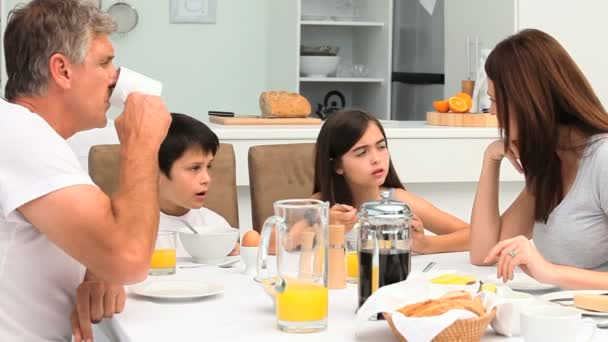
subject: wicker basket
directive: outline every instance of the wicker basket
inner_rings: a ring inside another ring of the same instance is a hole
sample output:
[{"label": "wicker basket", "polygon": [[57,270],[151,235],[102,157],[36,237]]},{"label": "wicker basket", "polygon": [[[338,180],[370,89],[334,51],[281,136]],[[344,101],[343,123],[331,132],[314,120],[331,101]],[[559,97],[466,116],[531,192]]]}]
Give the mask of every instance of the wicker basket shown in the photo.
[{"label": "wicker basket", "polygon": [[[485,333],[488,326],[496,314],[496,310],[494,308],[493,310],[477,318],[473,318],[465,320],[458,320],[437,335],[432,341],[437,342],[478,342]],[[408,342],[399,332],[394,325],[391,318],[391,314],[385,313],[384,316],[393,332],[401,342]]]}]

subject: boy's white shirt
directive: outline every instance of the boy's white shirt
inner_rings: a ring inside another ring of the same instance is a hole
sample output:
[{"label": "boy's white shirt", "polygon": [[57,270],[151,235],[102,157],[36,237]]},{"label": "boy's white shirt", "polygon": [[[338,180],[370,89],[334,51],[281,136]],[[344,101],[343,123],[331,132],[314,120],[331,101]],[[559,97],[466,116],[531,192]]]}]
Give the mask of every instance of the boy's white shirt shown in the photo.
[{"label": "boy's white shirt", "polygon": [[[172,216],[161,212],[160,215],[159,230],[168,230],[180,232],[190,232],[190,230],[186,227],[182,221],[187,221],[201,233],[210,232],[218,230],[224,230],[231,227],[230,225],[222,216],[211,210],[203,207],[203,208],[189,210],[185,215],[179,216]],[[178,236],[177,239],[177,257],[188,257],[190,256],[185,250]]]}]

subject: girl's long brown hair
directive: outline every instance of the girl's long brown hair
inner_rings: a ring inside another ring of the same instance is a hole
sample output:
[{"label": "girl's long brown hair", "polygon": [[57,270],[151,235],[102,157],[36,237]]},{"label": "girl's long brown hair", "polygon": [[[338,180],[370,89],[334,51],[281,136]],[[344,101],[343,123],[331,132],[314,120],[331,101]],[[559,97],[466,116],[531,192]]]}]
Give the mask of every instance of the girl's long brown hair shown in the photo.
[{"label": "girl's long brown hair", "polygon": [[[336,203],[353,205],[352,193],[343,176],[336,173],[336,167],[343,155],[351,149],[364,134],[370,124],[376,124],[386,140],[386,135],[382,126],[376,118],[366,112],[358,110],[345,110],[332,113],[323,125],[318,136],[315,147],[314,193],[320,193],[322,200],[329,201],[331,206]],[[390,160],[388,173],[383,186],[389,188],[404,188]]]},{"label": "girl's long brown hair", "polygon": [[560,146],[560,127],[574,128],[588,137],[595,134],[608,132],[608,115],[586,78],[567,52],[553,37],[539,30],[528,29],[511,36],[499,43],[488,57],[485,66],[486,73],[494,85],[498,119],[505,143],[505,149],[509,150],[510,122],[515,122],[518,132],[518,146],[520,160],[525,174],[526,186],[535,198],[535,220],[546,222],[550,213],[561,201],[564,197],[560,158],[557,153],[562,148],[581,149],[585,146]]}]

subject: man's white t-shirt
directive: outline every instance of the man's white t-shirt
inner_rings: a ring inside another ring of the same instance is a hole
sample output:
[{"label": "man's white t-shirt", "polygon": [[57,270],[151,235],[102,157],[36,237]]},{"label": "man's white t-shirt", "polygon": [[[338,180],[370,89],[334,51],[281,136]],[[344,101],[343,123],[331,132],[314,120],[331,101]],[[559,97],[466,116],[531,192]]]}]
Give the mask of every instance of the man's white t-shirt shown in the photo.
[{"label": "man's white t-shirt", "polygon": [[12,104],[0,99],[0,341],[69,341],[71,337],[70,315],[73,308],[76,289],[83,279],[85,270],[83,266],[53,243],[35,227],[30,224],[17,210],[21,205],[59,189],[74,185],[93,183],[64,139],[40,116],[19,105]]},{"label": "man's white t-shirt", "polygon": [[[185,215],[179,216],[173,216],[165,214],[161,211],[160,216],[159,229],[190,233],[190,230],[186,227],[182,221],[186,221],[193,226],[196,227],[199,233],[209,232],[231,228],[230,224],[220,215],[213,211],[207,208],[200,208],[198,209],[190,209]],[[176,253],[178,257],[186,257],[190,256],[183,247],[178,236],[177,240]]]}]

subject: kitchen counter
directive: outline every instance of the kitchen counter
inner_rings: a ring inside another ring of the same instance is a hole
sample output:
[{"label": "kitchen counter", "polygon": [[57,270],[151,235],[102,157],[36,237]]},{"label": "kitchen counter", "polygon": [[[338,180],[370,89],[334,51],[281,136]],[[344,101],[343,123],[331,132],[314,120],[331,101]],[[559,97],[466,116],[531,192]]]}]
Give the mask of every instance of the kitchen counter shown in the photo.
[{"label": "kitchen counter", "polygon": [[[498,128],[454,127],[428,126],[424,121],[383,121],[394,165],[402,180],[408,183],[467,182],[474,182],[478,180],[484,150],[487,145],[500,137]],[[237,186],[248,186],[247,152],[250,146],[272,144],[303,143],[314,143],[321,126],[236,126],[208,124],[223,143],[230,143],[234,145],[237,164]],[[509,165],[505,165],[501,171],[501,181],[520,181],[524,179]]]},{"label": "kitchen counter", "polygon": [[[467,138],[496,139],[500,136],[497,128],[465,127],[454,127],[432,126],[426,124],[425,121],[403,121],[381,120],[383,126],[389,139],[396,138],[420,138],[424,139]],[[268,140],[297,138],[298,139],[316,139],[318,133],[322,125],[293,126],[281,125],[240,126],[222,125],[206,122],[212,129],[221,138],[233,140],[264,139]]]},{"label": "kitchen counter", "polygon": [[[429,126],[422,121],[382,121],[389,143],[392,159],[397,171],[404,182],[411,183],[476,182],[479,175],[483,153],[488,144],[499,138],[499,131],[495,128],[474,128]],[[249,186],[247,159],[248,148],[256,145],[301,143],[314,143],[321,126],[278,126],[239,126],[213,124],[206,122],[218,136],[221,142],[234,144],[237,168],[237,186]],[[119,143],[111,120],[105,128],[82,132],[68,140],[82,162],[86,166],[90,146],[97,144]],[[502,181],[520,181],[524,179],[512,169],[508,163],[504,163],[501,175]]]}]

